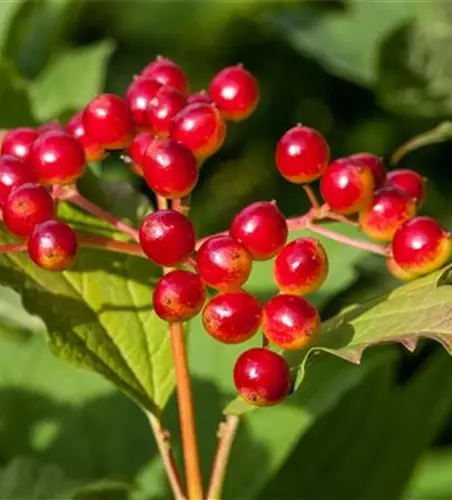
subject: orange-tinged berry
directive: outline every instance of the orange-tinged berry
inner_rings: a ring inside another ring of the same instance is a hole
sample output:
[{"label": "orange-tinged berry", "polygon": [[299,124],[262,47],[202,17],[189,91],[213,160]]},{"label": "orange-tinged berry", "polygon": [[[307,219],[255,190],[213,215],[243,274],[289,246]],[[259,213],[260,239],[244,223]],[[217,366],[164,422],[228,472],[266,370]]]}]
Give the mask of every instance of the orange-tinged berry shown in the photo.
[{"label": "orange-tinged berry", "polygon": [[281,294],[274,297],[267,302],[263,308],[262,327],[264,334],[269,341],[278,346],[286,350],[297,350],[307,346],[318,333],[320,329],[320,317],[316,308],[305,298],[293,295]]},{"label": "orange-tinged berry", "polygon": [[396,231],[408,220],[414,217],[416,213],[416,202],[403,192],[396,188],[390,187],[386,187],[375,192],[373,200],[371,204],[359,213],[359,220],[362,231],[369,237],[377,241],[391,241]]}]

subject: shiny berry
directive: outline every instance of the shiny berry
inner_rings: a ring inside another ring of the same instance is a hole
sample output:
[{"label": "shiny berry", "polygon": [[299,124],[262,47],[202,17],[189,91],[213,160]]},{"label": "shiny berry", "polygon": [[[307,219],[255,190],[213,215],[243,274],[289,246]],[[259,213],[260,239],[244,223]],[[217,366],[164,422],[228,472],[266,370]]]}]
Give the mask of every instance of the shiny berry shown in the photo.
[{"label": "shiny berry", "polygon": [[140,176],[144,176],[143,167],[144,157],[148,148],[154,139],[154,135],[150,132],[141,132],[135,136],[132,142],[128,148],[127,152],[132,161],[130,164],[130,167],[135,174]]},{"label": "shiny berry", "polygon": [[408,281],[413,280],[416,276],[413,275],[406,271],[401,267],[399,266],[395,260],[391,257],[387,257],[386,262],[387,268],[389,272],[393,277],[402,281]]},{"label": "shiny berry", "polygon": [[219,235],[211,237],[204,241],[197,253],[198,271],[204,283],[213,288],[222,291],[237,291],[247,280],[250,274],[252,266],[252,260],[250,255],[242,243],[227,235]]},{"label": "shiny berry", "polygon": [[83,112],[83,122],[87,135],[94,141],[100,144],[104,149],[111,150],[124,149],[129,145],[133,137],[134,131],[134,126],[132,117],[127,104],[123,99],[113,94],[105,93],[97,96],[88,104]]},{"label": "shiny berry", "polygon": [[429,217],[416,217],[404,223],[400,229],[395,233],[392,243],[392,251],[393,257],[397,264],[404,270],[410,274],[417,276],[426,274],[441,267],[447,262],[450,256],[452,247],[449,233],[439,225],[437,221]]},{"label": "shiny berry", "polygon": [[142,72],[140,76],[154,79],[162,85],[167,85],[173,87],[178,90],[183,94],[187,94],[189,90],[189,84],[188,79],[181,67],[171,60],[160,56],[157,56],[156,60],[147,65]]},{"label": "shiny berry", "polygon": [[272,202],[255,202],[242,209],[235,217],[231,225],[230,232],[231,236],[242,243],[248,251],[254,260],[268,260],[275,256],[282,248],[286,242],[288,234],[288,230],[287,223],[284,216]]},{"label": "shiny berry", "polygon": [[213,103],[212,99],[210,98],[208,94],[205,90],[203,90],[196,92],[192,93],[187,96],[187,104],[201,103]]},{"label": "shiny berry", "polygon": [[150,188],[159,195],[171,199],[180,198],[189,194],[194,188],[198,180],[199,171],[196,159],[191,151],[175,141],[169,138],[158,138],[154,139],[146,151],[143,158],[143,167],[145,180]]},{"label": "shiny berry", "polygon": [[23,160],[26,160],[29,154],[31,146],[38,136],[39,135],[37,131],[31,128],[22,127],[10,130],[4,136],[1,147],[1,155],[11,155]]},{"label": "shiny berry", "polygon": [[142,221],[139,230],[139,237],[141,246],[146,255],[158,265],[168,267],[173,267],[185,261],[193,252],[195,248],[196,239],[193,225],[189,219],[184,215],[173,210],[159,210],[146,216]]},{"label": "shiny berry", "polygon": [[180,322],[190,320],[200,312],[203,306],[206,296],[205,288],[198,275],[188,271],[182,270],[174,270],[163,276],[158,282],[155,289],[153,297],[153,303],[156,314],[162,319],[171,322]]},{"label": "shiny berry", "polygon": [[351,214],[364,209],[371,203],[374,186],[374,181],[372,171],[365,165],[349,158],[343,158],[334,161],[328,168],[321,179],[320,185],[320,189],[323,199],[332,210],[344,214]]},{"label": "shiny berry", "polygon": [[426,180],[418,172],[408,169],[397,169],[388,173],[387,180],[388,184],[393,186],[403,191],[419,205],[424,201],[426,188]]},{"label": "shiny berry", "polygon": [[66,133],[67,131],[65,127],[58,121],[54,120],[56,121],[49,122],[42,125],[37,128],[37,131],[39,135],[43,135],[44,133],[51,132],[55,132]]},{"label": "shiny berry", "polygon": [[100,162],[105,156],[105,150],[100,144],[87,135],[82,118],[83,113],[82,111],[75,114],[68,123],[66,128],[68,133],[73,137],[78,140],[84,150],[85,156],[87,162]]},{"label": "shiny berry", "polygon": [[67,133],[55,132],[47,132],[38,138],[33,144],[28,158],[28,162],[35,171],[38,176],[40,183],[47,184],[71,184],[83,174],[85,167],[85,156],[84,151],[80,143],[73,137]]},{"label": "shiny berry", "polygon": [[5,155],[0,157],[0,208],[4,205],[7,197],[12,190],[26,183],[37,183],[37,177],[34,171],[20,159],[10,155]]},{"label": "shiny berry", "polygon": [[241,354],[237,360],[234,367],[234,383],[238,393],[248,403],[257,406],[271,406],[282,402],[288,395],[292,388],[292,382],[289,368],[283,357],[276,353],[264,348],[252,348]]},{"label": "shiny berry", "polygon": [[248,117],[255,109],[259,101],[259,86],[257,81],[254,76],[243,67],[240,63],[239,65],[227,67],[214,76],[209,86],[208,92],[210,97],[227,120],[240,121]]},{"label": "shiny berry", "polygon": [[274,344],[286,350],[297,350],[304,347],[316,336],[320,329],[320,317],[316,308],[305,298],[293,295],[281,294],[274,297],[267,302],[263,308],[262,323],[263,332],[267,339]]},{"label": "shiny berry", "polygon": [[214,338],[219,341],[228,344],[235,344],[243,342],[249,339],[258,331],[261,319],[262,309],[257,299],[250,294],[243,291],[221,293],[212,298],[205,307],[202,314],[202,319],[205,330]]},{"label": "shiny berry", "polygon": [[126,100],[137,128],[142,129],[150,129],[150,124],[147,117],[146,111],[150,102],[158,91],[163,86],[157,81],[150,78],[142,78],[138,77],[132,82],[129,87],[126,94]]},{"label": "shiny berry", "polygon": [[368,153],[363,152],[359,153],[352,154],[349,158],[357,161],[369,167],[372,172],[374,179],[374,185],[375,189],[382,187],[385,182],[386,178],[386,170],[382,158],[378,156]]},{"label": "shiny berry", "polygon": [[414,201],[403,192],[396,188],[390,187],[386,187],[375,192],[371,204],[359,213],[359,220],[362,231],[370,238],[379,241],[391,241],[396,231],[401,227],[403,223],[415,216],[416,212],[416,205]]},{"label": "shiny berry", "polygon": [[153,98],[149,101],[149,105],[146,111],[146,119],[155,134],[164,137],[170,135],[171,130],[171,126],[173,119],[177,114],[186,104],[186,97],[179,91],[173,87],[165,86],[159,89],[155,94]]},{"label": "shiny berry", "polygon": [[326,279],[328,272],[328,260],[327,255],[322,244],[314,238],[304,237],[295,240],[287,244],[280,252],[275,260],[273,272],[275,281],[280,291],[287,294],[304,295],[313,293],[319,289]]},{"label": "shiny berry", "polygon": [[276,164],[282,176],[289,181],[298,184],[309,183],[319,178],[326,170],[329,162],[330,152],[328,144],[322,135],[317,131],[308,127],[297,125],[286,132],[279,141],[276,150]]},{"label": "shiny berry", "polygon": [[46,188],[40,185],[31,183],[26,183],[11,191],[4,204],[3,211],[3,219],[8,229],[14,234],[18,236],[25,237],[29,236],[37,225],[48,220],[53,218],[55,213],[53,200]]},{"label": "shiny berry", "polygon": [[78,244],[75,232],[66,224],[60,221],[54,220],[49,220],[36,226],[33,231],[28,241],[28,251],[31,258],[38,266],[44,269],[54,271],[61,271],[70,268],[76,256]]},{"label": "shiny berry", "polygon": [[171,137],[191,150],[197,158],[204,159],[214,154],[223,144],[226,134],[226,124],[217,108],[213,105],[205,103],[196,103],[184,107],[174,118],[171,129]]}]

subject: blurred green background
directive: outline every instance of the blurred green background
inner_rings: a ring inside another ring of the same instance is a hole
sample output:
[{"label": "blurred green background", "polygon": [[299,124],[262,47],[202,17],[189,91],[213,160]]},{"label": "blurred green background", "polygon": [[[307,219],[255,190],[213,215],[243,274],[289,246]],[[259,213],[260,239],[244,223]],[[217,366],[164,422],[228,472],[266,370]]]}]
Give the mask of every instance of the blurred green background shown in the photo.
[{"label": "blurred green background", "polygon": [[[279,137],[298,121],[318,129],[327,137],[334,157],[366,150],[388,158],[398,145],[452,117],[452,3],[403,1],[191,1],[35,1],[1,1],[0,7],[0,128],[35,124],[54,119],[65,120],[103,88],[123,95],[132,77],[159,53],[175,60],[187,71],[194,91],[207,87],[210,78],[221,68],[241,61],[260,80],[262,98],[258,109],[247,122],[231,126],[224,149],[207,161],[193,199],[193,217],[200,236],[225,229],[235,211],[255,199],[276,200],[287,216],[302,213],[308,206],[301,189],[280,179],[274,166],[274,148]],[[426,342],[411,356],[399,347],[377,348],[366,354],[360,369],[334,358],[308,378],[300,394],[286,406],[251,413],[244,421],[235,444],[225,491],[225,498],[296,499],[452,499],[452,361],[440,347]],[[17,294],[1,287],[0,316],[0,499],[107,498],[153,499],[170,497],[146,420],[133,403],[96,375],[76,370],[53,357],[44,343],[42,322],[24,312]],[[216,345],[204,336],[196,322],[191,329],[190,351],[198,413],[203,464],[207,472],[215,443],[215,430],[223,406],[233,395],[231,366],[238,350]],[[325,319],[347,305],[392,289],[398,284],[388,276],[381,261],[330,243],[328,249],[335,275],[329,285],[315,299]],[[430,178],[428,200],[422,210],[451,227],[452,145],[446,141],[414,151],[400,165],[418,170]],[[148,196],[146,188],[126,170],[117,157],[110,157],[100,169],[105,178],[133,185]],[[265,294],[271,279],[263,267],[253,275],[253,288]],[[179,437],[174,397],[165,413],[176,444]]]}]

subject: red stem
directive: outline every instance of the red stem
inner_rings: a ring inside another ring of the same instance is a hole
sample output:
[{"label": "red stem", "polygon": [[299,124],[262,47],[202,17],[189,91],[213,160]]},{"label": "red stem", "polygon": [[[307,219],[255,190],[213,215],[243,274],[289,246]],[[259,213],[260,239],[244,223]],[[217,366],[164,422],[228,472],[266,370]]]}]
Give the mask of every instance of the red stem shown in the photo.
[{"label": "red stem", "polygon": [[335,232],[318,225],[313,224],[309,223],[306,227],[311,231],[315,233],[326,237],[344,244],[350,246],[364,250],[384,256],[388,256],[390,254],[389,250],[379,245],[374,244],[354,239],[346,236],[340,233]]},{"label": "red stem", "polygon": [[107,222],[120,231],[127,234],[136,241],[139,241],[139,236],[138,231],[114,216],[100,208],[98,205],[85,198],[80,194],[75,186],[70,186],[61,190],[59,194],[58,199],[69,201],[75,205]]},{"label": "red stem", "polygon": [[14,243],[10,244],[0,245],[0,253],[9,253],[16,252],[27,251],[27,243]]}]

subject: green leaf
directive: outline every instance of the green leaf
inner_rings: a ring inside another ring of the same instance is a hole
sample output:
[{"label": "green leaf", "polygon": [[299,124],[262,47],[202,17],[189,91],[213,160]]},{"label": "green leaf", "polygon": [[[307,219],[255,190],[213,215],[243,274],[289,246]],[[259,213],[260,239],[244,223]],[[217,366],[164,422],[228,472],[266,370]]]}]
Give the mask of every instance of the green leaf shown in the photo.
[{"label": "green leaf", "polygon": [[23,307],[21,301],[20,296],[15,292],[9,288],[0,286],[0,334],[5,334],[10,335],[17,339],[26,339],[32,334],[43,333],[45,328],[42,322],[37,316],[33,316],[26,312]]},{"label": "green leaf", "polygon": [[377,90],[381,103],[394,112],[414,117],[431,118],[449,116],[452,112],[452,96],[450,90],[452,84],[451,55],[449,49],[452,39],[452,10],[448,2],[420,2],[416,7],[418,15],[415,21],[402,26],[396,31],[382,44],[379,63],[379,73]]},{"label": "green leaf", "polygon": [[33,125],[34,120],[31,114],[30,105],[28,94],[28,90],[26,84],[18,74],[12,64],[4,59],[0,59],[0,101],[2,104],[2,111],[0,115],[0,128],[11,128],[26,125]]},{"label": "green leaf", "polygon": [[399,162],[405,155],[415,150],[426,146],[444,142],[447,141],[452,140],[452,122],[447,121],[438,125],[434,128],[413,137],[399,147],[393,154],[391,158],[392,163],[395,164]]},{"label": "green leaf", "polygon": [[[340,403],[319,419],[299,443],[284,467],[263,492],[262,498],[295,498],[312,500],[330,498],[341,500],[353,498],[365,499],[388,498],[399,498],[404,490],[419,457],[448,419],[452,408],[452,395],[446,382],[452,376],[452,361],[445,352],[438,351],[427,359],[410,379],[402,383],[397,382],[397,372],[385,366],[373,371],[359,387],[348,394]],[[435,498],[424,490],[413,498]],[[448,498],[447,494],[441,498]]]},{"label": "green leaf", "polygon": [[16,0],[14,1],[0,2],[0,52],[3,54],[8,41],[11,25],[18,12],[21,8],[24,3],[24,0]]},{"label": "green leaf", "polygon": [[[452,267],[449,267],[396,289],[384,296],[347,309],[324,324],[320,334],[313,344],[305,350],[286,354],[289,364],[293,367],[295,376],[295,388],[299,387],[303,380],[310,355],[319,351],[330,353],[352,362],[359,363],[363,352],[368,346],[390,342],[399,342],[412,352],[415,348],[419,337],[427,337],[438,341],[450,352],[452,348],[452,330],[449,318],[452,313],[452,294],[451,277]],[[236,414],[254,409],[238,399],[226,408],[226,412]]]},{"label": "green leaf", "polygon": [[427,498],[433,500],[439,500],[452,497],[452,478],[450,473],[452,466],[452,451],[449,446],[429,452],[421,460],[414,473],[407,492],[404,497],[405,500],[413,500],[421,498]]},{"label": "green leaf", "polygon": [[20,457],[13,460],[7,467],[0,471],[0,498],[40,500],[46,500],[50,498],[84,500],[99,498],[100,494],[134,489],[134,485],[123,480],[106,479],[87,484],[69,479],[57,465],[41,463],[32,457]]},{"label": "green leaf", "polygon": [[16,459],[12,462],[4,469],[0,471],[0,498],[11,499],[27,499],[34,500],[54,498],[68,499],[71,497],[64,493],[74,486],[73,482],[67,479],[61,469],[56,466],[40,464],[36,460],[29,458],[22,457]]},{"label": "green leaf", "polygon": [[68,50],[60,54],[52,61],[48,65],[37,79],[30,84],[30,94],[34,114],[38,120],[45,121],[60,117],[63,113],[81,109],[103,88],[107,63],[113,51],[114,45],[111,41],[103,41],[89,46]]},{"label": "green leaf", "polygon": [[284,9],[279,16],[272,16],[270,20],[297,50],[316,60],[329,71],[341,77],[364,86],[370,86],[375,83],[377,76],[377,66],[379,45],[391,31],[412,16],[413,8],[411,2],[364,2],[360,0],[349,0],[343,9],[321,10],[315,5],[311,4]]},{"label": "green leaf", "polygon": [[0,259],[0,282],[13,288],[22,295],[25,308],[32,314],[39,315],[46,324],[51,348],[56,355],[77,366],[95,371],[108,379],[149,410],[159,413],[174,385],[170,349],[166,324],[159,320],[152,309],[153,276],[154,268],[143,259],[95,250],[80,249],[75,267],[71,270],[61,273],[51,273],[37,268],[25,254],[3,254]]}]

